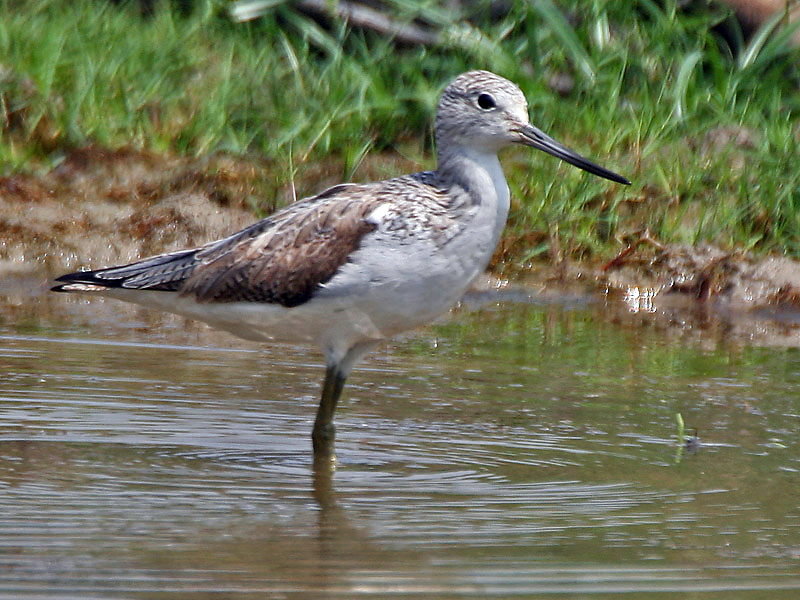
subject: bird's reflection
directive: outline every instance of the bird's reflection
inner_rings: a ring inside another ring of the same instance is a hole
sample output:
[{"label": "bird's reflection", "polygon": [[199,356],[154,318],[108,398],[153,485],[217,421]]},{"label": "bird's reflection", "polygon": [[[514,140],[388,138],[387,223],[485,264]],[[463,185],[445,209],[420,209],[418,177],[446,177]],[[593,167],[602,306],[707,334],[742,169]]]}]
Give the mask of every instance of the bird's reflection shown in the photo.
[{"label": "bird's reflection", "polygon": [[333,484],[336,463],[326,458],[324,459],[315,459],[313,464],[312,477],[312,496],[319,507],[323,516],[328,512],[337,509],[337,499]]}]

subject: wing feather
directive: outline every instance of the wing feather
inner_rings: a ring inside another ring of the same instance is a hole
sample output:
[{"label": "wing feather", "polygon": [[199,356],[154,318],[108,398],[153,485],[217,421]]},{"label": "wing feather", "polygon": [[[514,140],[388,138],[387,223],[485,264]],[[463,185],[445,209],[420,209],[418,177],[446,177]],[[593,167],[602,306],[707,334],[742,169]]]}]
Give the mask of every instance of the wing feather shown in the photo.
[{"label": "wing feather", "polygon": [[[290,307],[307,302],[319,288],[330,280],[359,247],[362,241],[390,211],[395,217],[402,213],[405,218],[386,226],[401,235],[401,230],[417,227],[436,236],[450,229],[457,230],[447,213],[447,192],[429,172],[418,174],[372,184],[343,184],[335,186],[314,197],[299,202],[230,236],[198,248],[156,256],[131,264],[92,271],[72,273],[58,278],[54,291],[90,291],[117,288],[176,292],[184,296],[193,296],[200,302],[228,302],[241,301],[275,303]],[[391,202],[392,210],[373,211]]]},{"label": "wing feather", "polygon": [[54,291],[86,291],[91,289],[118,288],[146,289],[160,291],[177,291],[188,275],[194,269],[196,250],[185,250],[149,258],[132,264],[90,271],[82,271],[71,273],[58,277],[55,281],[61,283],[51,289]]},{"label": "wing feather", "polygon": [[180,289],[181,295],[193,295],[200,301],[223,302],[239,301],[274,302],[290,307],[307,302],[319,286],[330,280],[358,247],[363,236],[374,230],[377,225],[367,221],[366,216],[382,202],[372,193],[371,186],[345,185],[334,188],[311,200],[282,211],[273,221],[270,227],[253,236],[245,237],[234,243],[203,253],[202,262],[197,265]]}]

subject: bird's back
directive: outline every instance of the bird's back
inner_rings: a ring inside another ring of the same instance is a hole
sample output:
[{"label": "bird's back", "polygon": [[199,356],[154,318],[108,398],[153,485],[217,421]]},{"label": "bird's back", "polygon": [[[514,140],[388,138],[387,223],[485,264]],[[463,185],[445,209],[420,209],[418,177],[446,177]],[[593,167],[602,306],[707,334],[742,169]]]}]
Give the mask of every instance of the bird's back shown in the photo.
[{"label": "bird's back", "polygon": [[68,274],[58,278],[54,291],[81,291],[137,290],[191,297],[201,303],[250,302],[276,304],[291,308],[305,303],[333,279],[344,265],[353,260],[360,247],[369,246],[372,252],[410,250],[419,245],[442,246],[462,229],[460,220],[469,208],[468,196],[443,184],[434,172],[424,172],[369,184],[344,184],[335,186],[315,196],[300,201],[232,235],[197,248],[155,256],[126,265]]}]

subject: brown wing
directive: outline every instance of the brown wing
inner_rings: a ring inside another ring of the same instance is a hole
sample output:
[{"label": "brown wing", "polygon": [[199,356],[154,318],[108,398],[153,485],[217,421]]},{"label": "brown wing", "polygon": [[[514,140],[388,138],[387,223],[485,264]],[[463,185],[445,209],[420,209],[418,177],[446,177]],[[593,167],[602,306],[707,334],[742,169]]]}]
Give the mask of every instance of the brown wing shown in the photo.
[{"label": "brown wing", "polygon": [[318,287],[330,280],[358,247],[364,235],[374,230],[376,226],[365,219],[382,202],[375,198],[372,186],[342,185],[330,189],[316,197],[292,206],[262,222],[258,230],[227,243],[211,245],[197,254],[195,268],[179,289],[180,295],[194,295],[199,301],[214,302],[244,301],[278,303],[287,307],[297,306],[309,300]]}]

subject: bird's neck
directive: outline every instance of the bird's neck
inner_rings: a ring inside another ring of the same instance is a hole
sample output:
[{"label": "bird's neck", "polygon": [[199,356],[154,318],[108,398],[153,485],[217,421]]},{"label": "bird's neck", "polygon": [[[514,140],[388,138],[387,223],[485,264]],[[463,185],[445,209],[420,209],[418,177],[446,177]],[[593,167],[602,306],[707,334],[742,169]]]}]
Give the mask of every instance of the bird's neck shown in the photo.
[{"label": "bird's neck", "polygon": [[509,189],[496,152],[479,150],[474,148],[462,148],[449,146],[445,152],[439,152],[437,173],[445,180],[462,187],[472,198],[474,204],[479,204],[481,208],[492,215],[494,220],[494,237],[496,242],[499,238],[506,221],[509,208]]},{"label": "bird's neck", "polygon": [[438,157],[438,166],[437,171],[445,178],[458,184],[475,196],[476,201],[481,203],[488,202],[501,201],[508,196],[508,186],[496,152],[490,151],[484,151],[472,148],[458,148],[450,147],[447,152],[439,152]]}]

